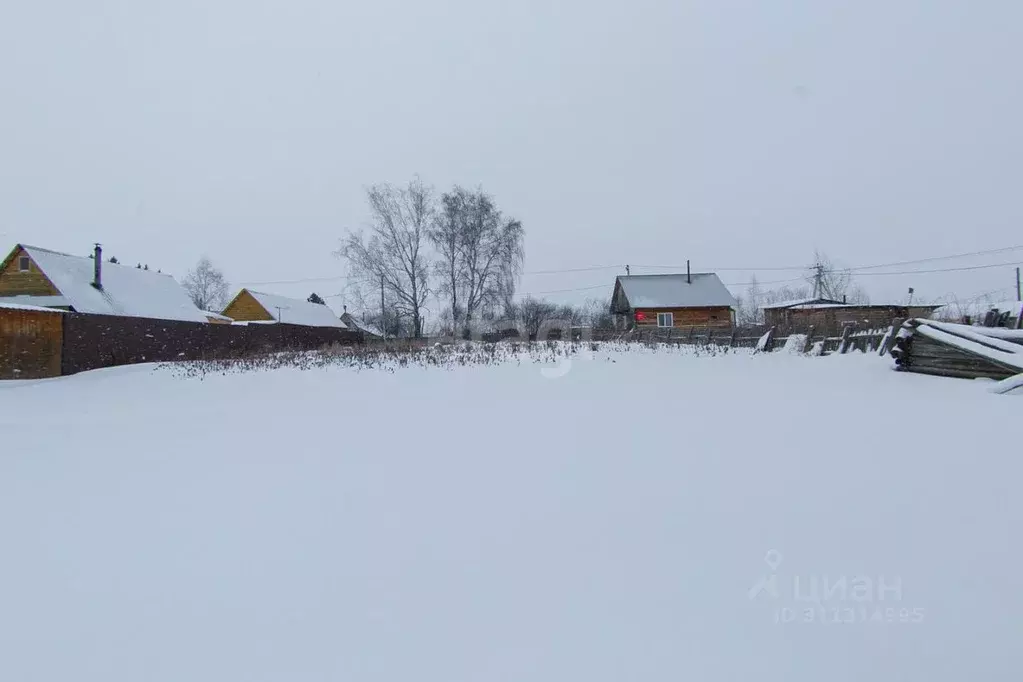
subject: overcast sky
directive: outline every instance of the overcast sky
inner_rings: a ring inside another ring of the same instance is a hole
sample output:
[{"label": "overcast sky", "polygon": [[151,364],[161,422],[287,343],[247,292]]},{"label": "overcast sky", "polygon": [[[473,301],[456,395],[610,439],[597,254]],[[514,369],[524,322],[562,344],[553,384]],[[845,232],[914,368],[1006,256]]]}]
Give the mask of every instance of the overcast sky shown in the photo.
[{"label": "overcast sky", "polygon": [[[811,263],[815,247],[853,267],[1023,244],[1023,3],[1006,0],[671,0],[587,1],[243,0],[0,0],[0,239],[86,254],[97,239],[124,263],[144,262],[180,276],[204,253],[221,266],[234,284],[344,275],[345,266],[331,255],[341,234],[366,222],[364,186],[378,181],[402,183],[416,174],[443,190],[454,184],[481,185],[526,226],[527,271],[606,265],[694,265],[695,270],[720,269],[726,283],[745,282],[750,274],[722,269],[760,267],[763,282],[800,276],[766,269]],[[925,298],[999,290],[1002,298],[1014,296],[1012,265],[994,269],[860,279],[874,298],[903,298],[908,285]],[[550,296],[564,301],[608,294],[617,269],[523,277],[521,292],[608,286]],[[287,295],[340,293],[343,280],[254,287]],[[931,268],[1020,261],[1020,252],[913,266]]]}]

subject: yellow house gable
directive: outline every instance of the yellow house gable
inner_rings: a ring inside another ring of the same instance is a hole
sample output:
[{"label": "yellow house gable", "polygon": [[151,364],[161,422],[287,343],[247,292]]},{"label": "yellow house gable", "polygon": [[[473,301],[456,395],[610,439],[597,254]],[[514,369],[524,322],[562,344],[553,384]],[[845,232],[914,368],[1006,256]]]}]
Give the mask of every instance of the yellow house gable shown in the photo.
[{"label": "yellow house gable", "polygon": [[19,243],[0,265],[0,296],[60,296],[61,292],[57,289]]},{"label": "yellow house gable", "polygon": [[237,321],[271,321],[275,320],[272,314],[263,307],[251,294],[247,289],[242,289],[221,313],[223,315]]}]

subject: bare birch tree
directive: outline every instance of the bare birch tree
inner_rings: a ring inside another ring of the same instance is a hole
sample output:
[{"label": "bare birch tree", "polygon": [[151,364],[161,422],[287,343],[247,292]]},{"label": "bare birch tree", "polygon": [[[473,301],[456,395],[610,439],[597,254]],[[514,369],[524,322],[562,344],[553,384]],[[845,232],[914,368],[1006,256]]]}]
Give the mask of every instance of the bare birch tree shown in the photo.
[{"label": "bare birch tree", "polygon": [[386,300],[391,301],[396,315],[411,318],[413,335],[418,337],[422,334],[424,305],[429,296],[429,260],[426,248],[428,231],[434,223],[436,211],[432,188],[425,185],[417,178],[401,189],[385,183],[367,189],[367,196],[371,217],[368,234],[358,232],[346,234],[336,255],[347,261],[354,275],[363,279],[366,286],[383,286]]},{"label": "bare birch tree", "polygon": [[215,267],[209,258],[204,256],[200,259],[195,267],[187,273],[182,282],[183,287],[196,307],[201,310],[206,311],[220,312],[227,304],[228,284],[222,271]]},{"label": "bare birch tree", "polygon": [[439,291],[449,299],[453,330],[459,330],[463,317],[460,294],[464,287],[464,274],[463,261],[461,257],[464,238],[464,223],[470,201],[469,192],[457,186],[450,192],[443,195],[441,199],[441,207],[436,219],[429,232],[429,239],[437,251],[438,259],[436,266],[437,275],[440,279]]},{"label": "bare birch tree", "polygon": [[485,312],[495,310],[510,303],[524,258],[524,230],[521,221],[506,218],[497,207],[492,197],[481,190],[471,191],[456,186],[452,191],[443,196],[441,219],[435,226],[431,237],[440,255],[439,267],[445,278],[444,291],[449,295],[456,326],[468,327]]}]

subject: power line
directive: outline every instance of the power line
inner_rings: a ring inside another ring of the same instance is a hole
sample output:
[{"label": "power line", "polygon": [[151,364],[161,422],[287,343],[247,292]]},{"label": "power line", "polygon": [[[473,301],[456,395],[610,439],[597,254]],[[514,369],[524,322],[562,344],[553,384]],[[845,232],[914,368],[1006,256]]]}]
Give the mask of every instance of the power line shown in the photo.
[{"label": "power line", "polygon": [[[703,268],[702,271],[713,272],[737,272],[760,271],[801,271],[811,269],[811,266],[802,265],[800,266],[788,266],[782,267],[778,266],[768,267],[751,267],[747,268],[737,267],[711,268]],[[666,269],[680,271],[685,271],[686,265],[634,265],[633,267],[639,268],[656,269]]]},{"label": "power line", "polygon": [[238,285],[243,286],[253,286],[276,285],[297,284],[319,282],[333,281],[349,279],[355,279],[354,276],[347,275],[340,276],[313,278],[307,278],[290,280],[239,282]]},{"label": "power line", "polygon": [[535,275],[556,274],[576,272],[590,271],[612,269],[624,269],[626,265],[607,265],[605,266],[595,266],[574,268],[557,270],[547,270],[524,272],[520,274],[524,275]]},{"label": "power line", "polygon": [[971,266],[966,266],[925,270],[912,270],[889,272],[872,272],[864,273],[860,272],[854,273],[858,276],[885,276],[915,274],[925,274],[947,272],[965,271],[986,269],[1000,267],[1010,267],[1017,266],[1017,261],[1000,263]]},{"label": "power line", "polygon": [[914,260],[896,262],[876,265],[860,266],[848,269],[854,271],[873,269],[877,269],[945,260],[996,254],[1011,252],[1023,249],[1023,245],[1017,245],[1008,247],[944,256],[940,256]]},{"label": "power line", "polygon": [[[912,260],[845,268],[839,268],[840,271],[853,273],[859,276],[877,276],[919,274],[975,270],[998,267],[1015,266],[1016,262],[924,270],[907,270],[891,272],[862,272],[868,270],[873,270],[908,265],[1004,253],[1023,250],[1023,244],[993,249]],[[351,275],[341,275],[328,277],[304,278],[288,280],[239,282],[241,286],[289,285],[320,282],[328,282],[344,280],[365,283],[369,280]],[[737,267],[707,268],[703,271],[718,272],[768,272],[811,271],[813,266],[797,266]],[[523,272],[522,276],[561,274],[616,269],[624,269],[625,265],[597,265],[581,267],[541,270]],[[652,269],[684,270],[686,266],[672,265],[636,265],[632,267]],[[559,293],[595,289],[602,285],[554,290],[546,292],[534,292],[535,296],[546,293]],[[758,283],[764,285],[788,283],[805,280],[801,277],[796,278],[762,282]],[[748,283],[730,283],[725,286],[741,286]],[[344,294],[333,294],[332,298]]]}]

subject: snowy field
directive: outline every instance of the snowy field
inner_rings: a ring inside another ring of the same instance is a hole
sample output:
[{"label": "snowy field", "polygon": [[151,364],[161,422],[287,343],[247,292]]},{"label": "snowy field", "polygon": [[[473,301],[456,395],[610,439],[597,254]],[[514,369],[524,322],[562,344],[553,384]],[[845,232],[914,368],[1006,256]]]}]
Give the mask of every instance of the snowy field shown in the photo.
[{"label": "snowy field", "polygon": [[5,436],[0,465],[0,678],[12,682],[531,681],[719,680],[724,681],[1017,680],[1023,668],[1022,466],[1016,441],[1023,401],[987,393],[983,383],[892,373],[890,360],[858,354],[814,359],[788,355],[696,357],[679,351],[601,352],[566,366],[522,363],[442,369],[272,371],[188,379],[151,365],[105,370],[52,381],[0,384],[0,416]]}]

